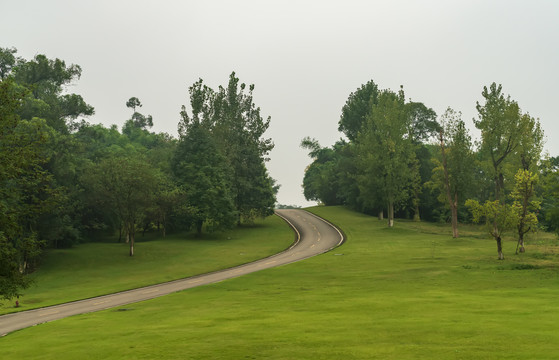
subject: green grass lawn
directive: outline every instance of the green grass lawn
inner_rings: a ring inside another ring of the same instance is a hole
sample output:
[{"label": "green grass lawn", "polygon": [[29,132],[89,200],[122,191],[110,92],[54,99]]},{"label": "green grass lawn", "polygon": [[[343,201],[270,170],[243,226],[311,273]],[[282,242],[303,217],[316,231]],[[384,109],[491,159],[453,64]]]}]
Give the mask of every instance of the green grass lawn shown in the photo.
[{"label": "green grass lawn", "polygon": [[3,358],[12,359],[373,359],[559,359],[559,302],[558,241],[550,234],[538,234],[528,240],[526,254],[514,256],[514,241],[504,242],[506,261],[498,261],[495,242],[486,238],[474,227],[464,228],[465,237],[452,239],[447,226],[397,221],[395,229],[387,229],[384,222],[342,208],[319,207],[311,210],[340,226],[347,236],[347,243],[331,252],[300,262],[126,306],[127,311],[110,310],[77,316],[19,331],[0,339]]},{"label": "green grass lawn", "polygon": [[223,269],[265,257],[288,248],[294,241],[293,233],[280,218],[273,216],[263,220],[258,220],[255,224],[220,233],[204,234],[200,239],[192,234],[177,234],[161,238],[155,234],[137,235],[134,257],[130,257],[128,251],[129,245],[115,240],[87,243],[68,249],[49,251],[39,269],[33,276],[34,282],[30,288],[24,291],[24,296],[20,299],[21,307],[15,310],[13,302],[1,301],[0,314],[40,307],[121,291]]}]

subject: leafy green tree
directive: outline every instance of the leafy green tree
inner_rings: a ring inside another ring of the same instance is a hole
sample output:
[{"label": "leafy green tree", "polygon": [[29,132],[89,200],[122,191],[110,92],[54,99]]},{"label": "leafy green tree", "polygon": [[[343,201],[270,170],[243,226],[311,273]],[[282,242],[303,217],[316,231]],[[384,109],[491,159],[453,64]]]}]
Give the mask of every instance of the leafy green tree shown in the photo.
[{"label": "leafy green tree", "polygon": [[539,222],[543,224],[547,230],[554,231],[559,235],[559,157],[546,157],[541,162],[539,166],[539,172],[540,180],[538,184],[538,192],[542,200],[541,211],[539,214]]},{"label": "leafy green tree", "polygon": [[12,69],[19,63],[23,61],[21,58],[16,56],[17,49],[13,48],[0,48],[0,80],[4,80],[12,73]]},{"label": "leafy green tree", "polygon": [[[209,131],[221,154],[225,157],[229,180],[230,191],[238,217],[237,223],[240,224],[242,219],[250,221],[256,216],[267,216],[272,214],[275,202],[275,192],[272,180],[266,170],[265,163],[268,159],[268,154],[273,148],[272,140],[263,136],[270,124],[270,117],[264,119],[259,108],[254,104],[253,97],[254,85],[247,86],[239,81],[234,72],[229,76],[229,82],[226,88],[222,87],[215,91],[204,85],[201,79],[189,88],[193,122],[198,122]],[[181,114],[184,120],[188,118],[186,107],[183,107]],[[179,132],[185,132],[186,123],[179,123]]]},{"label": "leafy green tree", "polygon": [[122,132],[131,138],[135,140],[140,137],[144,136],[148,133],[147,128],[153,127],[153,119],[151,115],[144,115],[136,111],[136,107],[142,107],[142,105],[138,98],[132,97],[126,102],[126,106],[132,109],[133,113],[130,119],[126,121],[123,127]]},{"label": "leafy green tree", "polygon": [[177,147],[172,166],[174,174],[185,195],[189,214],[193,220],[198,234],[202,233],[203,225],[206,224],[210,231],[220,229],[229,228],[235,224],[236,213],[230,191],[230,186],[227,181],[227,163],[215,142],[210,130],[206,127],[196,118],[192,120],[184,117],[181,121],[183,130]]},{"label": "leafy green tree", "polygon": [[155,194],[157,190],[158,172],[141,156],[128,155],[124,156],[107,157],[91,167],[85,174],[83,180],[89,190],[108,208],[114,209],[114,213],[123,225],[130,248],[129,255],[134,256],[136,227],[144,219],[145,215],[153,205]]},{"label": "leafy green tree", "polygon": [[338,185],[339,175],[338,163],[339,153],[336,147],[332,148],[321,148],[317,140],[306,137],[301,141],[301,147],[309,150],[309,156],[313,159],[313,163],[310,164],[305,171],[303,182],[303,187],[304,195],[307,200],[312,200],[319,201],[326,205],[338,205],[342,203],[340,196],[341,190]]},{"label": "leafy green tree", "polygon": [[477,223],[482,222],[484,223],[487,231],[497,242],[498,260],[504,260],[504,257],[502,243],[502,236],[508,231],[512,230],[517,223],[515,214],[511,206],[498,200],[492,201],[487,200],[484,204],[480,204],[477,200],[469,199],[466,201],[466,205],[470,210],[473,217],[473,221]]},{"label": "leafy green tree", "polygon": [[521,252],[521,253],[525,252],[524,243],[524,235],[531,231],[535,231],[538,223],[537,214],[541,206],[541,202],[537,200],[533,199],[535,194],[535,189],[538,179],[538,175],[531,172],[528,170],[520,169],[515,176],[515,188],[510,197],[514,200],[512,207],[517,220],[518,242],[516,250],[516,253]]},{"label": "leafy green tree", "polygon": [[126,105],[127,107],[132,109],[135,114],[136,111],[136,107],[142,107],[142,105],[140,101],[137,97],[131,97],[126,103]]},{"label": "leafy green tree", "polygon": [[249,85],[246,93],[247,86],[240,82],[233,71],[230,76],[227,88],[220,87],[212,104],[214,114],[218,114],[214,127],[212,131],[220,147],[228,162],[231,172],[231,189],[234,202],[238,215],[238,225],[243,218],[251,221],[254,215],[264,217],[273,214],[274,205],[276,201],[272,180],[268,174],[265,166],[269,153],[274,147],[271,138],[264,138],[264,134],[270,125],[271,118],[264,119],[261,115],[260,108],[255,105],[253,99],[254,85]]},{"label": "leafy green tree", "polygon": [[348,99],[342,109],[342,114],[338,124],[339,124],[338,130],[346,135],[350,141],[355,141],[357,138],[359,133],[363,128],[367,122],[367,117],[369,116],[371,107],[378,102],[379,91],[378,86],[371,80],[353,92],[349,95]]},{"label": "leafy green tree", "polygon": [[432,184],[439,190],[441,201],[443,196],[451,212],[451,221],[454,239],[459,236],[458,229],[458,208],[460,204],[459,200],[469,193],[474,179],[473,178],[475,162],[471,138],[461,118],[461,113],[458,113],[449,107],[439,120],[440,125],[438,138],[439,142],[440,156],[440,160],[434,159],[436,166],[433,170]]},{"label": "leafy green tree", "polygon": [[378,97],[378,103],[372,105],[371,113],[368,119],[367,126],[357,139],[360,146],[361,164],[362,172],[358,180],[361,191],[365,192],[369,189],[373,189],[388,207],[388,226],[393,228],[394,220],[394,209],[410,198],[410,190],[413,184],[416,167],[415,147],[410,136],[410,118],[406,110],[403,89],[397,94],[388,90],[383,90]]},{"label": "leafy green tree", "polygon": [[36,55],[32,61],[22,61],[12,69],[16,83],[31,89],[30,90],[18,114],[24,119],[30,119],[37,117],[45,119],[49,126],[62,133],[68,133],[70,127],[74,126],[71,122],[81,116],[86,116],[94,114],[94,108],[86,103],[80,95],[74,94],[63,94],[64,87],[81,77],[81,66],[73,64],[67,67],[63,60],[58,59],[52,60],[43,55]]},{"label": "leafy green tree", "polygon": [[485,98],[485,102],[482,106],[478,101],[476,107],[479,115],[479,119],[474,121],[475,126],[481,131],[482,142],[480,151],[484,154],[489,164],[495,184],[495,199],[504,201],[505,181],[505,169],[506,160],[516,151],[520,144],[523,128],[521,120],[522,116],[518,104],[502,93],[502,86],[492,83],[489,89],[485,86],[481,95]]},{"label": "leafy green tree", "polygon": [[2,261],[0,268],[0,296],[8,299],[18,295],[20,290],[27,285],[24,275],[32,268],[41,251],[43,244],[37,237],[36,228],[37,220],[40,215],[51,210],[54,202],[50,185],[50,175],[41,167],[49,160],[45,146],[53,131],[41,119],[22,120],[17,113],[28,91],[16,84],[10,76],[0,82],[0,254]]},{"label": "leafy green tree", "polygon": [[520,123],[520,135],[519,146],[517,150],[517,154],[522,170],[537,171],[537,166],[540,160],[544,142],[544,133],[538,119],[535,119],[528,114],[523,114]]}]

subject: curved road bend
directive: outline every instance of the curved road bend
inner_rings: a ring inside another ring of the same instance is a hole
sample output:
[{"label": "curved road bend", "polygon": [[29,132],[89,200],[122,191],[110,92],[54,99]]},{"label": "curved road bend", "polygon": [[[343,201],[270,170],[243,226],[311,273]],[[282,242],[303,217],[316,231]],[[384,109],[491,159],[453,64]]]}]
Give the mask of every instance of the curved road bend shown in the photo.
[{"label": "curved road bend", "polygon": [[287,209],[275,211],[277,215],[284,219],[294,230],[296,234],[296,240],[290,248],[278,254],[250,263],[224,270],[146,287],[69,303],[0,316],[0,337],[13,331],[78,314],[92,312],[146,300],[198,286],[217,282],[265,269],[299,261],[326,252],[342,244],[344,238],[341,232],[331,224],[316,216],[303,210]]}]

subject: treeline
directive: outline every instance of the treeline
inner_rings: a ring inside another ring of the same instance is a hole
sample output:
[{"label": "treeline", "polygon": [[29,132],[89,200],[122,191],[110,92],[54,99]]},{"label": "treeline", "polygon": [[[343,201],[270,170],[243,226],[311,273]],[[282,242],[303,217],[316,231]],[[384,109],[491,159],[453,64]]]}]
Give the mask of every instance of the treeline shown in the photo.
[{"label": "treeline", "polygon": [[232,72],[227,86],[215,90],[203,85],[202,79],[190,87],[189,106],[177,111],[179,139],[164,133],[152,133],[153,117],[139,112],[143,104],[134,96],[122,105],[130,109],[131,115],[121,129],[88,123],[82,118],[94,114],[94,108],[79,95],[67,92],[67,87],[80,78],[82,69],[77,65],[68,65],[62,60],[39,55],[30,60],[18,57],[15,48],[3,48],[0,52],[0,294],[6,298],[14,297],[27,283],[25,275],[35,269],[43,249],[68,247],[104,234],[129,243],[131,257],[134,252],[134,242],[137,231],[159,231],[164,236],[167,231],[194,229],[199,233],[227,228],[273,213],[277,189],[264,164],[273,145],[272,140],[263,137],[271,118],[263,119],[252,98],[253,86],[244,86]]},{"label": "treeline", "polygon": [[474,142],[460,114],[449,107],[441,117],[423,103],[406,101],[404,91],[381,90],[372,80],[351,93],[343,108],[338,129],[347,137],[330,147],[321,147],[317,140],[306,137],[300,145],[308,150],[313,162],[307,167],[303,182],[304,195],[309,200],[315,200],[327,205],[345,205],[361,212],[378,215],[381,220],[386,213],[389,227],[394,225],[394,217],[451,223],[454,237],[459,237],[458,222],[485,222],[489,233],[497,240],[499,258],[503,258],[501,236],[505,231],[515,230],[519,240],[517,251],[524,252],[523,239],[525,234],[539,227],[554,231],[559,231],[559,157],[542,157],[544,134],[538,120],[523,112],[517,102],[504,94],[501,86],[494,83],[482,90],[483,102],[476,105],[478,116],[473,123],[481,132],[481,141]]}]

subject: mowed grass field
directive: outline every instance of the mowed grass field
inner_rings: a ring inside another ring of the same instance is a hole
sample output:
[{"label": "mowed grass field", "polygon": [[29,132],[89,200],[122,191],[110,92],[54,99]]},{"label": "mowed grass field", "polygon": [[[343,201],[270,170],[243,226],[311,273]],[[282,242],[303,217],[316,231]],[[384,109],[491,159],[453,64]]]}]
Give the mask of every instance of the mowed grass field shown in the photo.
[{"label": "mowed grass field", "polygon": [[264,220],[257,220],[254,224],[219,233],[203,234],[200,239],[191,233],[175,234],[163,238],[155,234],[137,235],[134,258],[129,256],[129,244],[117,243],[117,238],[107,238],[100,242],[85,243],[69,249],[53,250],[48,252],[38,271],[33,274],[34,281],[29,289],[24,290],[25,295],[20,300],[21,308],[14,308],[14,302],[1,301],[0,314],[19,311],[87,298],[173,280],[227,268],[259,259],[281,251],[289,247],[295,239],[292,230],[285,226],[285,222],[275,215]]},{"label": "mowed grass field", "polygon": [[552,234],[535,234],[528,241],[526,254],[514,256],[515,243],[511,240],[504,242],[506,261],[496,261],[496,245],[474,227],[461,229],[466,236],[452,240],[448,227],[440,225],[397,221],[395,229],[387,229],[385,222],[338,207],[318,207],[310,210],[340,226],[347,236],[347,242],[333,251],[311,259],[117,309],[77,316],[22,330],[0,339],[2,358],[13,359],[366,359],[559,359],[559,243]]}]

